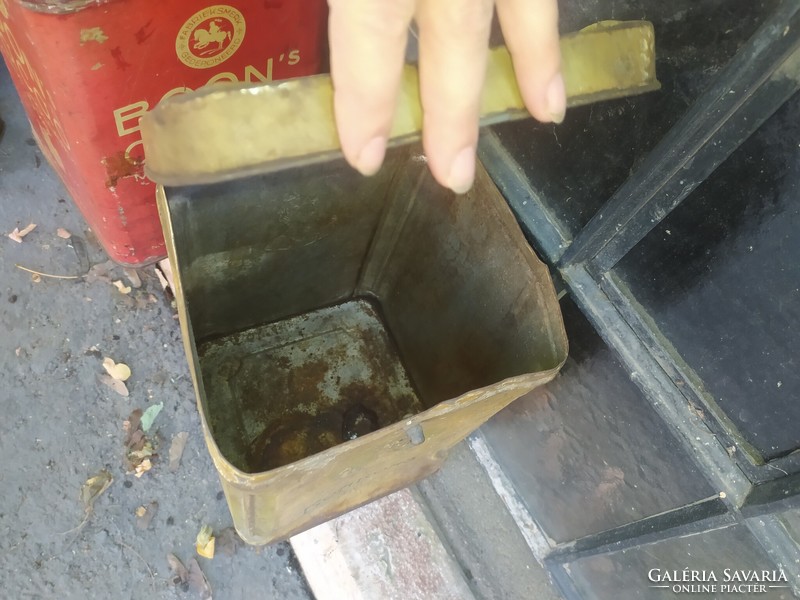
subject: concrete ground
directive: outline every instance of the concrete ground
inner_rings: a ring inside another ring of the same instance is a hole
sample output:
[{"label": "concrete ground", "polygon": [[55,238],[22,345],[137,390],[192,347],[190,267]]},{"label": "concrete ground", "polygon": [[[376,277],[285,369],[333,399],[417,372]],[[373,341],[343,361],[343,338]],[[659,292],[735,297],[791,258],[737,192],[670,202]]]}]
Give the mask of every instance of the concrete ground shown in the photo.
[{"label": "concrete ground", "polygon": [[[31,139],[31,132],[5,67],[0,61],[0,116],[7,124],[0,145],[0,458],[0,578],[5,598],[195,598],[201,595],[172,584],[166,556],[172,552],[185,563],[195,555],[195,537],[203,525],[210,525],[217,533],[233,525],[213,465],[205,447],[175,315],[152,268],[139,271],[143,286],[123,295],[110,281],[129,282],[119,267],[100,280],[42,278],[37,282],[17,265],[49,274],[83,275],[88,265],[101,264],[107,260],[75,206]],[[196,557],[217,598],[276,598],[298,600],[312,597],[289,544],[280,544],[259,550],[240,546],[232,558],[219,551],[212,560]],[[152,469],[139,477],[126,473],[123,423],[133,410],[164,403],[147,436],[159,444]],[[104,356],[130,365],[129,396],[125,398],[99,381]],[[94,510],[83,527],[82,484],[105,468],[114,480],[94,503]],[[167,454],[174,434],[188,431],[188,441],[178,470],[170,472]],[[158,511],[147,529],[137,527],[136,508],[158,502]],[[38,226],[18,244],[6,234],[33,222]],[[57,236],[59,227],[73,233],[71,240]]]},{"label": "concrete ground", "polygon": [[[7,124],[0,140],[0,460],[0,561],[4,598],[208,598],[188,585],[174,585],[166,555],[173,554],[186,564],[196,558],[217,598],[304,600],[375,599],[555,599],[560,597],[494,486],[497,482],[464,442],[455,448],[441,470],[421,483],[293,538],[292,542],[256,549],[239,544],[231,557],[219,542],[214,559],[200,558],[195,551],[196,534],[207,524],[218,534],[233,526],[217,475],[204,443],[174,307],[163,290],[153,267],[137,270],[142,286],[123,293],[113,283],[130,286],[131,276],[115,265],[104,273],[107,258],[61,184],[37,148],[7,72],[0,61],[0,116]],[[126,464],[125,423],[133,410],[164,405],[146,436],[157,446],[152,468],[137,477]],[[131,367],[127,398],[103,383],[105,357]],[[88,516],[80,493],[86,481],[104,471],[114,479],[98,495]],[[187,432],[188,440],[178,469],[168,467],[170,444],[178,432]],[[136,512],[157,502],[158,512],[146,528]],[[37,226],[18,243],[6,234],[35,222]],[[46,274],[73,277],[66,279],[33,274],[19,267]]]}]

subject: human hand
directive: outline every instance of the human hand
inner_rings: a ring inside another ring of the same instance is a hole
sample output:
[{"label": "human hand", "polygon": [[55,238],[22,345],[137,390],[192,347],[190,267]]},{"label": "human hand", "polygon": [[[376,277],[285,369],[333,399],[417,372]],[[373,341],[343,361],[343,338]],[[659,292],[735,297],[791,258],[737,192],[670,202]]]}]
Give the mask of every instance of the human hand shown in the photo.
[{"label": "human hand", "polygon": [[[423,108],[423,143],[429,166],[436,180],[458,193],[465,193],[471,186],[474,178],[481,90],[485,75],[494,0],[329,0],[329,32],[336,121],[343,152],[349,163],[365,175],[375,174],[382,164],[399,90],[410,22],[415,18],[419,29],[419,61],[420,91]],[[497,9],[506,44],[511,54],[521,95],[529,112],[541,122],[562,122],[566,109],[566,97],[560,69],[560,51],[557,25],[558,13],[556,0],[497,0]]]}]

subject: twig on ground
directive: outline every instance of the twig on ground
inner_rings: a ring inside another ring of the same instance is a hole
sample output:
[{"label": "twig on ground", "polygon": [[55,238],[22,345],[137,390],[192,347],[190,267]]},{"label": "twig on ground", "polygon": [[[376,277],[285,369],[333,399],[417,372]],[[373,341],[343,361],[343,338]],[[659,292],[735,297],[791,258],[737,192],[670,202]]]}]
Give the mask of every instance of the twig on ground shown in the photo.
[{"label": "twig on ground", "polygon": [[58,275],[45,273],[33,270],[18,264],[14,265],[20,269],[27,272],[32,274],[50,278],[61,279],[78,279],[82,276],[78,276]]}]

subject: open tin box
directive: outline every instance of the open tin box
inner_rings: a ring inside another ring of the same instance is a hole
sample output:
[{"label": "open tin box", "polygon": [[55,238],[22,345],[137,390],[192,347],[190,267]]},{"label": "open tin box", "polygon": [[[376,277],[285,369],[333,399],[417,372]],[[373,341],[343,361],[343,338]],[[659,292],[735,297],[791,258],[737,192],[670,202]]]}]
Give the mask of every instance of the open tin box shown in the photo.
[{"label": "open tin box", "polygon": [[[459,197],[435,183],[413,138],[421,121],[415,71],[407,70],[391,148],[381,171],[369,179],[356,174],[340,156],[333,122],[330,78],[321,75],[268,86],[205,91],[165,102],[141,121],[150,176],[160,183],[158,203],[174,275],[179,316],[208,448],[217,467],[237,531],[248,544],[266,544],[292,535],[427,476],[441,466],[449,449],[510,402],[553,378],[567,357],[567,341],[556,296],[547,268],[535,257],[500,192],[479,164],[474,189]],[[563,40],[567,92],[573,104],[656,89],[652,27],[638,21],[591,29]],[[490,121],[523,114],[507,53],[493,50],[483,111]]]}]

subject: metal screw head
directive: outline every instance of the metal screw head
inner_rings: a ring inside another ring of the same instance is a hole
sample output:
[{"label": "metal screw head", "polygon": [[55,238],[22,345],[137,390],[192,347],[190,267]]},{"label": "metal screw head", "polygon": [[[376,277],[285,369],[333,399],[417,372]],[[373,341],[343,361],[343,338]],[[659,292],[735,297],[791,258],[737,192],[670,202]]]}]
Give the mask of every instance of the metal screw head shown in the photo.
[{"label": "metal screw head", "polygon": [[425,441],[425,436],[422,428],[420,424],[414,424],[406,429],[406,434],[408,438],[412,445],[419,445]]}]

